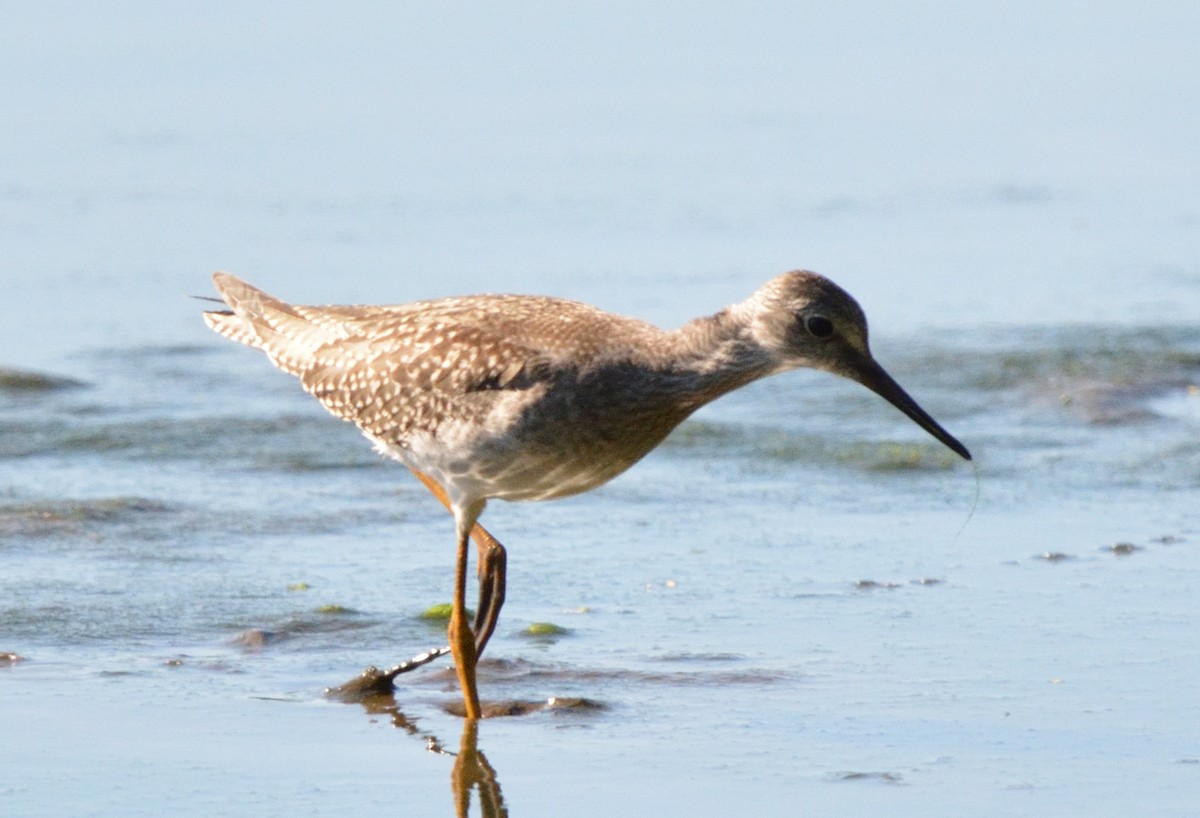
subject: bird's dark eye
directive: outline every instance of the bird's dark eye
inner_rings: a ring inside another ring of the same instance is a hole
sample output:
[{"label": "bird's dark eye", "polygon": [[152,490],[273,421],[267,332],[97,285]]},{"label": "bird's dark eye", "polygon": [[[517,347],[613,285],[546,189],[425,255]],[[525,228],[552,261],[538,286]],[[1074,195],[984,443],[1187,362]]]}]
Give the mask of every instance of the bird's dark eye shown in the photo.
[{"label": "bird's dark eye", "polygon": [[809,333],[816,338],[821,339],[829,338],[834,333],[834,327],[832,321],[826,317],[821,315],[809,315],[804,318],[804,326]]}]

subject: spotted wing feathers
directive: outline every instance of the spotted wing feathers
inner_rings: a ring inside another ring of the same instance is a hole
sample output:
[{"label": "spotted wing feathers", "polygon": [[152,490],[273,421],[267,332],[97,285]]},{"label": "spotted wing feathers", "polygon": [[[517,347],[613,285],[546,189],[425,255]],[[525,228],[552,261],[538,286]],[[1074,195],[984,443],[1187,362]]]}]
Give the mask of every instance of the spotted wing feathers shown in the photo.
[{"label": "spotted wing feathers", "polygon": [[316,349],[345,337],[344,331],[336,323],[322,324],[309,320],[290,305],[229,274],[216,272],[213,278],[217,289],[232,311],[205,312],[205,320],[212,329],[234,340],[264,351],[276,366],[293,375],[301,375],[307,370]]},{"label": "spotted wing feathers", "polygon": [[331,413],[356,423],[373,438],[395,441],[414,431],[433,431],[442,419],[486,412],[486,393],[527,389],[553,376],[553,355],[517,340],[528,321],[522,322],[522,297],[476,296],[396,306],[292,306],[230,275],[217,272],[213,281],[230,310],[205,312],[206,323],[220,334],[265,352],[279,368],[299,377],[306,391],[318,398]]}]

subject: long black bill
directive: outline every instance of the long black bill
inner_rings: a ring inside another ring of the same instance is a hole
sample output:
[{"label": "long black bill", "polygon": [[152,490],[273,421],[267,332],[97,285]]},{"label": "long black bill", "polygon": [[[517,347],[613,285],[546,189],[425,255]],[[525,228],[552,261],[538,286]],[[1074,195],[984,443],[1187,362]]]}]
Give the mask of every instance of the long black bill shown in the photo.
[{"label": "long black bill", "polygon": [[873,359],[867,358],[856,367],[850,376],[885,399],[896,407],[930,434],[964,459],[971,460],[971,455],[967,448],[949,433],[918,405],[894,379],[877,363]]}]

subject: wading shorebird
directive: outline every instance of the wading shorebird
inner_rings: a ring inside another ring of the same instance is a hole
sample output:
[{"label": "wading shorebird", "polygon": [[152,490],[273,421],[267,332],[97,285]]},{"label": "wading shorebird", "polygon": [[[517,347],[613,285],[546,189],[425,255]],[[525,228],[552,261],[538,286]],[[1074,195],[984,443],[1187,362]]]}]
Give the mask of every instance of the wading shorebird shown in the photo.
[{"label": "wading shorebird", "polygon": [[[482,716],[475,678],[476,664],[494,630],[505,596],[506,551],[477,521],[489,500],[548,500],[580,493],[605,483],[635,464],[699,407],[758,378],[802,367],[824,370],[857,381],[883,397],[955,453],[969,460],[969,451],[933,419],[878,364],[869,352],[866,317],[855,300],[827,278],[805,270],[774,277],[743,302],[670,331],[581,303],[556,298],[514,295],[476,295],[390,306],[299,306],[287,304],[226,273],[214,273],[214,284],[230,310],[205,312],[206,323],[220,334],[263,351],[277,367],[299,378],[304,388],[336,416],[354,422],[379,452],[406,465],[454,516],[457,541],[455,584],[448,635],[468,719]],[[478,543],[479,601],[473,625],[466,622],[465,591],[469,537]]]}]

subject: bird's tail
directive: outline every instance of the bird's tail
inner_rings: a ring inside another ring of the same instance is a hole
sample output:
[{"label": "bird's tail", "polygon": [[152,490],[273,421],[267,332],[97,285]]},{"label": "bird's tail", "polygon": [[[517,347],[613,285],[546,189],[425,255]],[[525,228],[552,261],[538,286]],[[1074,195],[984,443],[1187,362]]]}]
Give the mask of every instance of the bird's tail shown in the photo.
[{"label": "bird's tail", "polygon": [[227,273],[218,272],[213,275],[215,287],[230,310],[205,311],[204,318],[208,326],[221,335],[251,347],[263,350],[277,367],[297,376],[304,371],[318,348],[339,336],[332,326],[322,326],[307,319],[292,306]]}]

